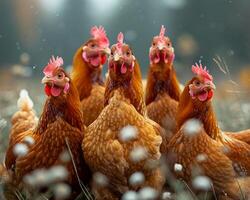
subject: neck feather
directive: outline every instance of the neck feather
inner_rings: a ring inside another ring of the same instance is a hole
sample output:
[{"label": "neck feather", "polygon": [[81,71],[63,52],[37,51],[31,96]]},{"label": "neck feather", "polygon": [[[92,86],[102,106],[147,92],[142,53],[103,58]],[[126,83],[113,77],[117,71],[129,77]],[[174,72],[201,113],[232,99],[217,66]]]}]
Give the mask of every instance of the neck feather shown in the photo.
[{"label": "neck feather", "polygon": [[213,110],[212,104],[211,101],[205,102],[201,102],[198,100],[194,100],[190,97],[189,93],[189,90],[188,85],[193,81],[190,81],[185,88],[180,98],[179,106],[178,109],[177,120],[178,128],[180,129],[181,127],[187,120],[192,119],[197,119],[201,121],[207,134],[212,138],[215,139],[221,138],[221,135],[220,130],[218,126],[216,116]]},{"label": "neck feather", "polygon": [[101,75],[102,71],[102,66],[99,67],[95,69],[91,68],[90,64],[85,62],[82,57],[82,47],[80,47],[77,51],[74,57],[73,61],[72,80],[74,83],[79,93],[80,99],[81,100],[89,96],[91,92],[92,86],[94,84],[104,85],[103,84],[103,80]]},{"label": "neck feather", "polygon": [[141,115],[145,115],[146,110],[145,105],[145,103],[143,99],[143,89],[141,75],[139,64],[136,61],[135,64],[133,75],[131,80],[123,81],[112,80],[109,76],[106,83],[105,93],[104,106],[108,105],[109,101],[113,96],[115,91],[119,89],[124,97],[130,100],[131,103],[135,108]]},{"label": "neck feather", "polygon": [[173,64],[160,63],[158,64],[152,64],[150,67],[148,75],[146,91],[146,103],[147,105],[154,101],[158,94],[165,93],[166,93],[173,99],[177,101],[179,101],[180,93],[179,82],[177,78],[176,73],[174,69]]},{"label": "neck feather", "polygon": [[36,131],[36,133],[41,134],[45,132],[47,128],[48,125],[56,121],[59,117],[72,126],[79,129],[81,131],[83,131],[83,127],[84,129],[82,114],[80,108],[80,103],[79,96],[77,90],[73,84],[71,82],[69,92],[66,94],[61,94],[60,96],[56,97],[48,97],[45,104],[44,109],[40,118],[39,121]]}]

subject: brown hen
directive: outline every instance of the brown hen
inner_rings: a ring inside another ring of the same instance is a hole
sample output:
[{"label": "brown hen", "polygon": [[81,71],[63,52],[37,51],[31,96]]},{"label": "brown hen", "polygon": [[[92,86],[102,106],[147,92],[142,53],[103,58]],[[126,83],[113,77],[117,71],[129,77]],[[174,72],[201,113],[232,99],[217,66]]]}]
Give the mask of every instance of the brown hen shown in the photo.
[{"label": "brown hen", "polygon": [[[220,196],[228,195],[232,199],[241,199],[241,189],[239,188],[238,181],[235,177],[240,175],[244,177],[249,175],[250,171],[250,146],[243,142],[227,136],[219,129],[214,112],[213,112],[211,100],[212,99],[215,88],[212,77],[200,64],[192,67],[193,72],[197,75],[192,80],[187,83],[181,96],[178,111],[177,124],[178,122],[178,131],[169,142],[168,150],[170,154],[174,154],[174,162],[181,164],[183,168],[182,172],[175,172],[176,176],[183,179],[192,186],[192,178],[197,175],[197,168],[200,173],[209,177],[213,184],[217,195]],[[249,192],[249,180],[248,182],[243,179],[241,187],[245,192]]]},{"label": "brown hen", "polygon": [[165,30],[164,26],[162,26],[159,36],[155,36],[153,39],[149,54],[150,60],[150,64],[148,76],[147,80],[146,93],[146,97],[147,113],[149,118],[153,120],[163,127],[166,131],[167,139],[166,144],[170,138],[176,130],[176,117],[178,104],[180,93],[179,83],[177,79],[173,64],[174,58],[174,50],[171,41],[168,37],[164,36]]},{"label": "brown hen", "polygon": [[[62,68],[63,62],[62,58],[55,58],[53,57],[45,68],[44,71],[45,76],[42,81],[45,86],[45,91],[48,96],[42,114],[36,127],[27,131],[11,134],[10,142],[7,150],[5,162],[6,168],[13,171],[13,181],[18,185],[23,182],[23,178],[28,174],[35,170],[43,168],[47,169],[53,166],[63,165],[67,169],[68,175],[65,181],[72,187],[73,191],[79,190],[79,185],[76,173],[77,171],[81,180],[85,182],[88,178],[88,169],[84,162],[81,152],[81,144],[83,137],[84,128],[79,98],[77,90],[69,77]],[[76,166],[76,171],[74,168],[72,160],[65,161],[59,158],[66,151],[71,152]],[[19,143],[27,146],[28,150],[27,154],[18,155],[15,149]],[[33,142],[28,142],[27,137],[32,139]],[[22,104],[21,109],[24,109],[25,104]]]},{"label": "brown hen", "polygon": [[[123,33],[118,34],[118,43],[112,46],[111,55],[109,58],[109,74],[106,86],[105,95],[105,107],[99,116],[86,130],[86,134],[82,146],[84,152],[84,156],[86,161],[94,173],[98,172],[104,175],[108,180],[108,185],[103,186],[94,186],[93,189],[96,199],[105,199],[112,200],[121,198],[122,194],[129,190],[138,190],[144,186],[149,186],[160,192],[163,184],[163,179],[159,167],[151,165],[153,163],[158,162],[160,157],[160,147],[162,140],[157,126],[152,125],[151,120],[145,118],[145,107],[143,99],[143,93],[141,77],[139,65],[132,52],[129,46],[123,42]],[[134,172],[142,172],[145,178],[144,182],[137,185],[130,185],[129,178]],[[136,129],[135,134],[128,139],[123,138],[121,130],[129,125]],[[139,158],[134,156],[135,151],[141,151]]]},{"label": "brown hen", "polygon": [[104,106],[104,83],[102,77],[102,68],[106,61],[106,54],[109,53],[109,41],[106,35],[105,31],[103,27],[92,27],[91,32],[92,37],[78,49],[75,54],[73,61],[72,80],[76,86],[80,96],[81,106],[83,114],[83,121],[86,126],[90,125],[98,116],[102,110]]}]

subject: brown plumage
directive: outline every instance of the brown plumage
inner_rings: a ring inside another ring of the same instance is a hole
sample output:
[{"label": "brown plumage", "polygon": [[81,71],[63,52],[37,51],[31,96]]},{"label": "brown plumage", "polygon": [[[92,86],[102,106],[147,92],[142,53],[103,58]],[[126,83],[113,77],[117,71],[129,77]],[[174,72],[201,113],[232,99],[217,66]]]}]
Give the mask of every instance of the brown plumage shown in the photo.
[{"label": "brown plumage", "polygon": [[146,97],[147,113],[149,118],[153,120],[163,127],[166,131],[167,137],[169,141],[170,138],[176,130],[176,120],[177,110],[180,93],[179,83],[177,79],[176,74],[173,68],[173,65],[164,64],[163,62],[159,64],[155,64],[152,66],[150,66],[147,82],[146,91]]},{"label": "brown plumage", "polygon": [[[98,116],[102,110],[104,106],[104,83],[102,77],[102,67],[106,60],[106,55],[109,51],[108,44],[103,46],[100,42],[100,38],[96,38],[92,37],[77,50],[74,56],[73,63],[72,80],[76,86],[79,93],[83,115],[84,124],[87,126],[91,124]],[[91,63],[91,59],[100,59],[95,67],[92,63]],[[85,53],[85,57],[83,58],[83,53]],[[88,62],[84,58],[89,60]]]},{"label": "brown plumage", "polygon": [[[250,146],[242,141],[229,137],[220,130],[217,123],[215,115],[213,111],[211,100],[214,88],[213,83],[202,76],[198,75],[188,82],[180,98],[177,117],[178,131],[169,142],[168,151],[174,154],[176,163],[180,163],[183,167],[183,171],[180,173],[175,173],[178,177],[183,179],[191,185],[194,168],[197,167],[201,169],[202,173],[209,177],[212,181],[217,194],[220,196],[225,192],[231,199],[240,199],[240,190],[235,176],[249,175],[250,171]],[[188,126],[194,126],[188,122],[193,119],[198,120],[201,124],[200,128],[196,126],[195,134],[190,135]],[[244,186],[249,183],[243,181],[242,188],[248,192],[249,192],[248,188]],[[199,155],[205,155],[205,158],[202,162],[197,159]],[[205,95],[207,99],[203,99]]]},{"label": "brown plumage", "polygon": [[[68,176],[66,182],[72,187],[73,191],[79,190],[79,185],[73,165],[72,160],[66,161],[60,160],[60,156],[63,152],[68,151],[66,139],[72,152],[74,161],[76,165],[80,178],[85,182],[87,181],[89,174],[88,169],[84,162],[81,152],[81,144],[83,137],[83,133],[85,128],[83,123],[82,114],[80,108],[80,102],[77,90],[67,74],[64,71],[61,67],[58,66],[54,69],[52,77],[46,75],[43,80],[45,87],[46,94],[49,96],[46,100],[42,114],[36,127],[32,129],[23,132],[12,134],[10,140],[6,155],[5,163],[7,170],[13,170],[13,180],[18,186],[22,181],[23,177],[36,169],[47,168],[57,165],[63,165],[68,171]],[[23,143],[28,145],[28,153],[23,156],[17,156],[13,153],[13,149],[17,143]],[[26,136],[33,137],[34,143],[30,145],[25,139]],[[54,90],[61,92],[55,96]],[[69,83],[69,88],[65,87],[65,83]]]},{"label": "brown plumage", "polygon": [[[109,186],[105,187],[95,187],[93,188],[96,199],[120,199],[121,195],[130,189],[137,190],[144,186],[150,186],[160,191],[163,184],[163,178],[158,167],[151,168],[146,164],[149,160],[157,162],[161,155],[159,151],[162,139],[157,128],[152,125],[151,120],[144,118],[145,108],[143,97],[143,91],[139,66],[132,53],[128,45],[122,43],[122,53],[117,53],[118,46],[114,44],[111,50],[111,55],[109,59],[109,76],[107,82],[105,94],[105,107],[95,122],[92,123],[86,130],[86,134],[82,145],[85,159],[93,172],[99,172],[105,175],[108,179]],[[134,126],[137,130],[137,136],[129,141],[123,141],[120,136],[120,132],[122,128],[129,125]],[[144,173],[145,182],[135,187],[129,184],[129,177],[138,170]],[[136,146],[147,150],[147,157],[137,162],[132,160],[130,154]],[[113,60],[119,55],[119,60]],[[126,61],[126,52],[128,56]]]},{"label": "brown plumage", "polygon": [[[162,35],[160,36],[155,36],[152,41],[149,54],[150,58],[150,63],[147,81],[145,100],[146,98],[147,112],[149,118],[153,120],[163,127],[166,131],[166,139],[165,143],[167,143],[172,135],[176,130],[176,117],[177,109],[180,93],[179,82],[177,78],[173,63],[174,59],[174,53],[171,41],[168,37]],[[162,27],[163,32],[162,33],[166,30]]]}]

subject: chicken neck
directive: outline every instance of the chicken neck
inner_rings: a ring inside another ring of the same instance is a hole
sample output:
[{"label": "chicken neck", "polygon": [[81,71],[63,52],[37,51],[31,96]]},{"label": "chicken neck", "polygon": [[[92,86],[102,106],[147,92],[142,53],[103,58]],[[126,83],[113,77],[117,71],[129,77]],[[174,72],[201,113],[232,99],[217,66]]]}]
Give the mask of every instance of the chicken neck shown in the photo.
[{"label": "chicken neck", "polygon": [[93,68],[90,64],[85,62],[82,57],[82,48],[79,48],[74,57],[73,61],[72,80],[76,86],[77,89],[79,93],[80,99],[80,101],[85,98],[89,96],[91,92],[93,84],[104,85],[104,83],[102,77],[102,66],[100,66]]},{"label": "chicken neck", "polygon": [[146,92],[146,103],[147,105],[154,101],[158,94],[161,94],[166,93],[173,99],[177,101],[179,101],[180,93],[179,83],[172,63],[171,64],[161,63],[163,62],[160,63],[151,65],[150,68],[148,76],[148,80]]},{"label": "chicken neck", "polygon": [[35,132],[38,134],[41,134],[45,132],[49,124],[53,123],[54,122],[58,119],[60,118],[72,126],[79,129],[81,132],[84,128],[82,114],[80,108],[80,102],[78,94],[76,89],[74,85],[71,83],[69,91],[67,94],[61,94],[60,96],[56,97],[51,96],[47,98],[41,117],[40,117],[38,125]]}]

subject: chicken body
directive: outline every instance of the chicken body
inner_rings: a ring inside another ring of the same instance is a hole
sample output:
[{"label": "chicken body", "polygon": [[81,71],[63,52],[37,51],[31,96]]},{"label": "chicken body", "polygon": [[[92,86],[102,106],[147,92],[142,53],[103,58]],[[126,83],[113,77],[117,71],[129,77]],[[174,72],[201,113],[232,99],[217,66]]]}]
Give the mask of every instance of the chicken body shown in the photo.
[{"label": "chicken body", "polygon": [[[205,130],[202,128],[196,133],[192,137],[185,129],[185,124],[173,137],[170,141],[169,146],[169,153],[175,156],[175,163],[181,164],[183,168],[182,172],[175,172],[175,177],[184,180],[195,192],[196,188],[193,187],[193,180],[198,176],[207,176],[212,182],[216,195],[218,199],[242,199],[242,189],[244,194],[245,195],[249,195],[249,180],[245,183],[246,181],[234,178],[236,175],[233,166],[233,162],[227,157],[223,151],[223,145],[209,137]],[[208,187],[212,193],[213,188],[209,187]],[[239,181],[241,185],[239,188]]]},{"label": "chicken body", "polygon": [[[13,181],[17,186],[23,183],[25,176],[38,169],[47,169],[53,166],[64,166],[67,171],[66,177],[63,181],[67,182],[72,188],[73,192],[79,191],[79,185],[76,173],[76,170],[80,178],[86,183],[89,175],[88,168],[85,163],[81,154],[81,143],[83,138],[84,126],[82,118],[82,114],[80,108],[80,103],[77,90],[62,68],[55,67],[53,73],[53,77],[46,75],[44,79],[45,81],[45,90],[48,96],[42,114],[36,127],[26,131],[17,133],[16,131],[10,135],[10,140],[6,155],[5,163],[7,170],[13,170]],[[14,150],[17,144],[26,144],[28,151],[25,155],[17,155]],[[72,153],[72,158],[67,160],[61,159],[61,155],[66,152]],[[73,159],[77,170],[74,169],[73,162]],[[55,63],[53,61],[51,65]],[[58,93],[59,90],[62,93]]]},{"label": "chicken body", "polygon": [[87,126],[91,124],[98,116],[102,110],[104,106],[104,92],[105,90],[103,81],[101,76],[102,66],[100,66],[96,69],[92,69],[91,66],[84,61],[81,56],[82,48],[79,48],[75,55],[73,63],[72,80],[76,86],[78,91],[81,103],[81,107],[83,115],[83,120],[85,125]]},{"label": "chicken body", "polygon": [[[143,93],[140,69],[138,64],[129,46],[123,43],[123,36],[120,32],[118,36],[118,43],[111,48],[111,55],[109,58],[109,75],[106,83],[105,94],[105,107],[98,117],[86,130],[82,146],[84,154],[84,157],[94,174],[98,172],[107,177],[108,183],[104,186],[94,186],[93,188],[96,199],[118,200],[127,190],[138,190],[145,186],[151,187],[158,191],[162,189],[164,179],[158,166],[153,166],[152,163],[158,162],[161,155],[160,148],[162,140],[159,129],[155,126],[153,122],[145,117],[145,104],[143,100]],[[134,186],[129,180],[130,176],[136,172],[142,172],[146,180]],[[122,130],[125,126],[133,126],[136,130],[132,138],[124,140]],[[138,151],[141,152],[138,156],[133,155]]]},{"label": "chicken body", "polygon": [[[101,112],[104,106],[104,83],[102,77],[102,68],[106,61],[106,55],[109,51],[109,42],[103,27],[92,27],[91,32],[94,28],[98,35],[92,33],[92,37],[77,50],[74,57],[73,62],[72,79],[77,88],[80,98],[83,115],[84,125],[88,126],[96,119]],[[103,40],[107,40],[103,45]]]},{"label": "chicken body", "polygon": [[176,119],[177,109],[180,93],[180,88],[179,84],[173,64],[174,58],[175,57],[174,52],[171,41],[168,37],[164,36],[165,32],[164,26],[162,26],[159,36],[155,36],[152,41],[152,44],[149,51],[150,64],[149,69],[146,88],[146,94],[145,96],[147,108],[147,113],[149,118],[153,120],[163,127],[166,131],[166,135],[167,141],[163,141],[163,143],[167,143],[171,137],[176,131]]},{"label": "chicken body", "polygon": [[[87,128],[83,144],[84,156],[92,171],[101,173],[107,176],[110,185],[109,192],[102,190],[97,191],[97,195],[98,199],[119,199],[114,193],[122,194],[130,189],[134,189],[128,182],[128,178],[134,173],[138,171],[143,172],[145,177],[145,182],[139,187],[150,186],[156,189],[160,190],[162,186],[163,182],[159,169],[151,169],[146,166],[148,160],[158,161],[160,157],[160,152],[159,150],[162,140],[159,134],[155,130],[151,123],[147,122],[143,116],[139,114],[135,108],[131,104],[130,100],[126,98],[121,94],[121,90],[117,90],[109,101],[109,104],[104,109],[96,121]],[[125,142],[120,139],[120,130],[129,125],[134,126],[137,130],[138,134],[136,138],[128,142]],[[148,157],[138,162],[134,162],[131,158],[131,152],[136,148],[144,148]]]},{"label": "chicken body", "polygon": [[147,113],[149,118],[156,122],[165,129],[167,141],[164,141],[167,143],[171,137],[176,131],[176,120],[178,104],[180,92],[179,83],[176,77],[175,71],[174,71],[173,67],[166,64],[161,63],[160,65],[155,65],[150,67],[147,83],[146,93],[146,97]]},{"label": "chicken body", "polygon": [[[228,136],[220,130],[218,126],[214,112],[213,112],[211,100],[215,87],[212,82],[212,78],[208,79],[199,75],[188,82],[180,98],[177,120],[178,126],[178,133],[170,140],[168,148],[170,155],[173,153],[172,157],[175,157],[174,161],[181,164],[184,170],[180,173],[173,172],[177,175],[176,176],[183,179],[192,186],[192,180],[197,171],[209,177],[212,181],[217,195],[222,197],[226,194],[232,199],[241,199],[240,189],[236,177],[244,177],[249,176],[250,168],[250,146],[246,143]],[[241,188],[242,187],[245,193],[249,193],[249,180],[248,182],[243,179]],[[198,159],[202,157],[204,159]]]}]

